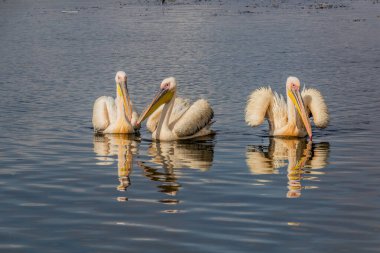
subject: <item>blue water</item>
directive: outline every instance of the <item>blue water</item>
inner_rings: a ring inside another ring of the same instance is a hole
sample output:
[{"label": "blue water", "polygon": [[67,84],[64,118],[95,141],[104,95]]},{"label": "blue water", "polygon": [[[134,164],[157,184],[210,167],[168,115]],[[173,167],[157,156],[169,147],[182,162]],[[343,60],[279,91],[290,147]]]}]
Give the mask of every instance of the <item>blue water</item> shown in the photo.
[{"label": "blue water", "polygon": [[[378,189],[380,178],[377,137],[379,133],[380,27],[380,4],[376,1],[333,1],[329,2],[285,1],[168,1],[164,6],[157,1],[25,1],[0,1],[0,252],[335,252],[377,252],[380,245],[380,195]],[[152,99],[163,78],[174,75],[178,80],[178,95],[192,99],[207,98],[214,108],[216,136],[197,141],[154,143],[144,126],[140,136],[111,135],[95,136],[91,128],[92,105],[97,96],[115,94],[114,76],[117,70],[124,70],[128,75],[130,95],[139,112]],[[269,85],[282,94],[288,75],[298,76],[304,86],[318,88],[323,94],[329,107],[331,122],[326,130],[313,129],[313,141],[273,139],[268,137],[267,124],[257,128],[248,127],[244,121],[244,110],[247,96],[257,87]]]}]

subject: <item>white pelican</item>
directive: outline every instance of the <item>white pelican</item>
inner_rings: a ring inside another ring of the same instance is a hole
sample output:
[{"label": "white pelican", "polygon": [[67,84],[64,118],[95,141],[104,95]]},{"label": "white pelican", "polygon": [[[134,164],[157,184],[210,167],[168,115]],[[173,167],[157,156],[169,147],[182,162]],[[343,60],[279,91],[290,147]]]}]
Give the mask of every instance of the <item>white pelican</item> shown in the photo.
[{"label": "white pelican", "polygon": [[122,71],[118,71],[115,76],[116,86],[116,97],[114,100],[112,97],[104,96],[99,97],[95,102],[93,108],[93,115],[92,119],[93,127],[95,132],[108,133],[134,133],[135,129],[134,128],[138,116],[137,112],[133,110],[133,106],[128,93],[127,84],[127,77],[126,73]]},{"label": "white pelican", "polygon": [[[152,138],[156,140],[173,141],[171,140],[188,139],[208,135],[213,133],[213,131],[209,129],[212,123],[213,111],[208,102],[202,98],[198,100],[190,106],[188,102],[182,99],[176,98],[176,89],[177,85],[174,77],[170,77],[163,80],[160,86],[160,90],[151,103],[145,110],[137,121],[137,127],[148,117],[156,111],[157,111],[148,122],[148,128],[152,133]],[[160,105],[164,105],[161,110]]]},{"label": "white pelican", "polygon": [[286,85],[287,102],[282,96],[272,91],[270,87],[266,88],[262,87],[254,91],[250,96],[247,103],[246,110],[245,119],[248,125],[255,127],[263,123],[265,117],[268,119],[270,129],[269,134],[272,136],[281,136],[304,137],[308,134],[312,140],[312,132],[309,117],[313,115],[314,125],[320,128],[324,128],[328,125],[329,119],[327,106],[320,92],[314,88],[308,89],[304,88],[301,96],[300,91],[300,82],[298,78],[290,76],[287,80]]}]

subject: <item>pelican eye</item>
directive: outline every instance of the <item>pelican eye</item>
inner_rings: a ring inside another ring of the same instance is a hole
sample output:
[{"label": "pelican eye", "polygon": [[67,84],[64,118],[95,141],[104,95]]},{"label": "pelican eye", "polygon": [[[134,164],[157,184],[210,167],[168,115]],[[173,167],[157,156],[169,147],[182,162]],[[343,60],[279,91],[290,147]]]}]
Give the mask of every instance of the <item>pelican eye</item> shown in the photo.
[{"label": "pelican eye", "polygon": [[298,89],[298,86],[296,84],[292,83],[291,85],[292,89]]}]

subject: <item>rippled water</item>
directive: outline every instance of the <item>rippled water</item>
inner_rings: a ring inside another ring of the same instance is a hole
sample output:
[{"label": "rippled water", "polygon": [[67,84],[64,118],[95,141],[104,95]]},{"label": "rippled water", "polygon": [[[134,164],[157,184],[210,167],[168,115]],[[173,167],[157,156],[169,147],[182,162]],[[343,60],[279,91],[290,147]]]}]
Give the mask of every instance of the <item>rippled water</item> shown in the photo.
[{"label": "rippled water", "polygon": [[[379,133],[380,27],[380,4],[376,1],[339,1],[330,3],[298,1],[201,1],[170,1],[163,6],[154,1],[25,1],[0,1],[0,175],[0,252],[280,252],[377,252],[380,245],[380,195],[378,189],[380,178],[377,137]],[[91,127],[92,102],[100,95],[114,95],[114,76],[117,70],[127,71],[131,96],[140,112],[152,98],[162,79],[171,75],[177,77],[179,95],[193,99],[201,97],[209,99],[215,111],[215,137],[196,141],[159,143],[151,142],[149,133],[143,128],[140,137],[118,135],[94,136]],[[244,109],[247,96],[255,88],[266,84],[283,93],[287,75],[297,75],[306,86],[318,88],[324,94],[331,113],[331,125],[325,130],[314,129],[314,141],[273,139],[267,137],[267,125],[254,129],[244,123]]]}]

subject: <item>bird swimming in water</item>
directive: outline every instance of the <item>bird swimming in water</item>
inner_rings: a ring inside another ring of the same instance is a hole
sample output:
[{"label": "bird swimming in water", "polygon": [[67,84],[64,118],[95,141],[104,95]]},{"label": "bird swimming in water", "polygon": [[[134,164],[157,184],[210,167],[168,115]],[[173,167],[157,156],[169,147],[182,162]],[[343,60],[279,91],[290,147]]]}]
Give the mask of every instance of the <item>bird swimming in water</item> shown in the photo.
[{"label": "bird swimming in water", "polygon": [[203,99],[199,99],[191,105],[185,100],[180,98],[176,98],[177,83],[175,77],[170,77],[163,80],[160,86],[160,90],[151,103],[141,115],[137,122],[138,127],[147,118],[151,116],[148,120],[147,127],[152,133],[152,138],[156,140],[161,140],[168,141],[194,138],[209,135],[215,133],[210,128],[214,113],[209,103]]},{"label": "bird swimming in water", "polygon": [[128,93],[127,84],[127,77],[126,73],[122,71],[118,71],[115,76],[116,86],[116,99],[108,96],[102,96],[97,99],[96,100],[93,107],[93,115],[92,120],[94,131],[98,133],[133,133],[136,131],[136,127],[134,127],[138,118],[138,115],[136,111],[134,111],[133,106]]},{"label": "bird swimming in water", "polygon": [[272,136],[295,137],[304,137],[308,135],[312,140],[312,131],[309,117],[313,116],[314,125],[319,128],[325,128],[329,122],[329,118],[328,109],[323,97],[319,91],[313,88],[304,88],[300,94],[300,82],[298,78],[290,76],[287,80],[286,85],[286,102],[283,96],[273,92],[269,86],[268,88],[262,87],[257,89],[250,94],[245,111],[245,120],[248,125],[255,127],[262,124],[265,118],[269,121],[269,134]]}]

